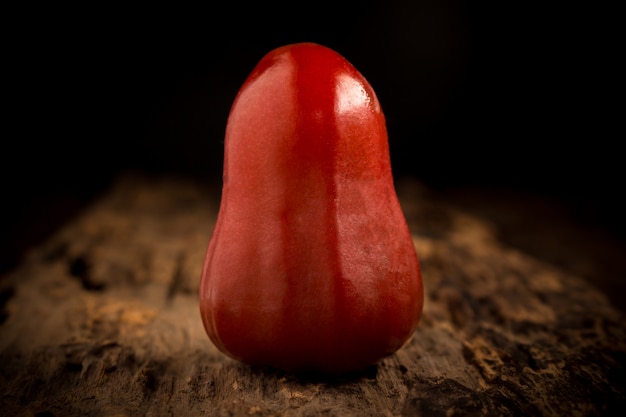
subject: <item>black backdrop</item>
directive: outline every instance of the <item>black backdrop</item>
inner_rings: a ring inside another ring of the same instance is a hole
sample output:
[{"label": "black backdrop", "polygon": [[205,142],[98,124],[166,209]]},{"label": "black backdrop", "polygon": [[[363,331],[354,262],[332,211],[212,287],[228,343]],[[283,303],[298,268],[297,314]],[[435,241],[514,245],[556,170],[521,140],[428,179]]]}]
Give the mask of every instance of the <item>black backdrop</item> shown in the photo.
[{"label": "black backdrop", "polygon": [[295,3],[275,6],[263,1],[251,6],[237,2],[212,4],[194,9],[168,6],[76,7],[20,10],[7,15],[10,21],[3,66],[11,75],[5,78],[8,104],[2,150],[3,228],[0,246],[4,266],[10,265],[19,252],[103,189],[118,173],[128,170],[189,175],[204,181],[221,176],[223,136],[228,111],[238,88],[259,59],[271,49],[291,42],[314,41],[335,49],[355,65],[375,88],[387,118],[394,174],[411,175],[436,188],[480,186],[511,188],[546,194],[564,201],[585,220],[623,232],[621,193],[621,155],[618,147],[617,108],[611,106],[611,97],[619,97],[613,75],[620,49],[612,49],[616,28],[611,11],[546,1],[508,2],[490,1],[390,1]]}]

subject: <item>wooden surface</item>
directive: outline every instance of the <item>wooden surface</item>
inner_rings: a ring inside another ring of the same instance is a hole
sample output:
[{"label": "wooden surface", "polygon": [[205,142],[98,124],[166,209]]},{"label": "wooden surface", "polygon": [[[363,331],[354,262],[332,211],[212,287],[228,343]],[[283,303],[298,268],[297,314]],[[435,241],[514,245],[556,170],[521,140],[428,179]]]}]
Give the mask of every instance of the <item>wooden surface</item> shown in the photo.
[{"label": "wooden surface", "polygon": [[132,176],[116,183],[110,191],[43,244],[31,251],[20,266],[0,279],[0,416],[125,416],[142,415],[165,416],[402,416],[505,415],[533,416],[612,415],[625,404],[626,327],[623,316],[596,287],[567,268],[521,251],[500,238],[501,230],[492,223],[435,198],[417,182],[403,183],[399,189],[422,266],[426,297],[424,316],[410,343],[394,355],[362,373],[336,378],[288,374],[267,369],[255,369],[226,358],[212,346],[202,327],[197,302],[197,290],[204,253],[217,214],[218,190],[181,179],[150,180]]}]

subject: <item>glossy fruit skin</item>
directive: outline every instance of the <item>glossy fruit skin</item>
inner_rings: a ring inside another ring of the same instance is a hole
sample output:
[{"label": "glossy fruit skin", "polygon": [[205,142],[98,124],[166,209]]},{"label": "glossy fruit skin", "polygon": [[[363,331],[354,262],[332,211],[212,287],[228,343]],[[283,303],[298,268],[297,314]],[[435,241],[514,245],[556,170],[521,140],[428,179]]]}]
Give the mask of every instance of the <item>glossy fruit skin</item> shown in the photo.
[{"label": "glossy fruit skin", "polygon": [[284,46],[269,52],[254,69],[241,88],[231,108],[226,130],[222,197],[217,221],[208,248],[202,273],[199,296],[200,311],[205,330],[216,347],[229,356],[245,363],[293,371],[337,373],[363,369],[396,352],[411,336],[420,319],[423,305],[423,288],[418,258],[393,185],[385,120],[376,95],[364,77],[337,52],[316,43],[301,43]]}]

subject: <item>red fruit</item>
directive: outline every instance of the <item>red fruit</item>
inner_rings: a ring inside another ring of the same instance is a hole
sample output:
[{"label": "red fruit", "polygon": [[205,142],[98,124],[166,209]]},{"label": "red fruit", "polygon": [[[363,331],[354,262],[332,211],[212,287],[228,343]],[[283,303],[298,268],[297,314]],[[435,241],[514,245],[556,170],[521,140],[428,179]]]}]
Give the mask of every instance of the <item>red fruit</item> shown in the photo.
[{"label": "red fruit", "polygon": [[363,76],[339,54],[319,44],[303,43],[283,46],[268,53],[250,74],[233,103],[226,128],[223,191],[219,214],[206,255],[200,286],[200,310],[205,329],[215,345],[228,356],[247,363],[294,371],[340,372],[363,369],[398,350],[408,340],[420,318],[423,304],[423,288],[416,251],[394,188],[389,156],[385,119],[375,93]]}]

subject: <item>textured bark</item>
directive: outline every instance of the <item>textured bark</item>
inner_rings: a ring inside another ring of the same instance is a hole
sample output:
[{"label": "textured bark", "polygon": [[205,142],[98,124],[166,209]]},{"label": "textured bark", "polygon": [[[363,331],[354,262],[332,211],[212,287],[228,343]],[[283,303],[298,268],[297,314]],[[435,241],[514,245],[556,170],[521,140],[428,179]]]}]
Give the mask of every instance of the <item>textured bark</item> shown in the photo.
[{"label": "textured bark", "polygon": [[218,191],[182,179],[152,180],[130,177],[117,182],[110,191],[42,245],[32,250],[22,264],[0,281],[0,414],[49,416],[86,415],[171,415],[336,416],[567,415],[608,415],[624,405],[626,394],[623,384],[626,355],[626,329],[621,312],[612,307],[605,296],[584,279],[563,268],[524,253],[502,242],[494,225],[445,203],[435,201],[415,182],[402,187],[401,194],[423,270],[426,300],[423,318],[409,343],[394,355],[362,373],[330,378],[317,375],[293,375],[268,369],[255,369],[227,358],[212,346],[202,327],[196,294],[203,258],[217,212]]}]

